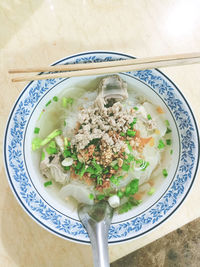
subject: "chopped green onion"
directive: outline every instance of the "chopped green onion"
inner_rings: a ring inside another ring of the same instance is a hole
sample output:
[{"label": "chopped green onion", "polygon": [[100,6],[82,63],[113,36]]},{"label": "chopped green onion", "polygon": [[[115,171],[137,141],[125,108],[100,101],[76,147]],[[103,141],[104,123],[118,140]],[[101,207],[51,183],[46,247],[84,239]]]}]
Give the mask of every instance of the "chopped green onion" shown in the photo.
[{"label": "chopped green onion", "polygon": [[73,100],[74,102],[73,98],[69,97],[68,98],[64,97],[62,99],[62,107],[66,108],[68,104],[73,104]]},{"label": "chopped green onion", "polygon": [[114,165],[113,168],[114,170],[118,170],[119,168],[118,164]]},{"label": "chopped green onion", "polygon": [[90,192],[89,199],[93,200],[94,199],[94,195],[91,193]]},{"label": "chopped green onion", "polygon": [[69,104],[73,104],[74,100],[73,98],[69,97],[67,99],[67,103]]},{"label": "chopped green onion", "polygon": [[148,166],[151,165],[148,163],[150,162],[144,161],[142,166],[141,166],[142,168],[143,166],[142,171],[145,171]]},{"label": "chopped green onion", "polygon": [[136,125],[137,120],[136,116],[133,120],[133,122],[129,124],[131,128],[132,130],[134,126],[135,123]]},{"label": "chopped green onion", "polygon": [[81,169],[82,165],[82,164],[79,160],[75,168],[78,170]]},{"label": "chopped green onion", "polygon": [[128,157],[127,162],[129,163],[134,160],[134,156],[132,154],[128,154]]},{"label": "chopped green onion", "polygon": [[66,126],[66,121],[64,121],[64,126]]},{"label": "chopped green onion", "polygon": [[172,140],[171,139],[167,139],[166,142],[167,145],[171,145],[172,144]]},{"label": "chopped green onion", "polygon": [[55,141],[51,141],[49,145],[46,149],[46,150],[49,155],[56,154],[58,153],[58,150],[57,150]]},{"label": "chopped green onion", "polygon": [[150,114],[148,114],[147,117],[148,120],[152,120],[152,118]]},{"label": "chopped green onion", "polygon": [[67,99],[68,98],[64,97],[62,99],[62,107],[65,108],[67,107]]},{"label": "chopped green onion", "polygon": [[64,168],[63,166],[64,170],[68,171],[69,169],[70,171],[70,166],[64,166]]},{"label": "chopped green onion", "polygon": [[173,150],[171,148],[170,152],[171,156],[173,154]]},{"label": "chopped green onion", "polygon": [[39,134],[40,128],[36,127],[35,126],[34,132],[35,134]]},{"label": "chopped green onion", "polygon": [[162,172],[164,177],[167,177],[168,175],[168,173],[166,169],[165,170],[164,168]]},{"label": "chopped green onion", "polygon": [[118,177],[112,176],[110,179],[111,182],[116,185],[119,186],[119,184],[120,180],[124,177],[122,176],[120,176]]},{"label": "chopped green onion", "polygon": [[165,145],[162,139],[160,139],[159,142],[158,147],[157,145],[158,149],[162,149],[166,146]]},{"label": "chopped green onion", "polygon": [[46,104],[45,106],[48,107],[46,106],[50,105],[51,101],[50,99]]},{"label": "chopped green onion", "polygon": [[170,124],[168,120],[165,120],[165,124],[168,128],[170,125]]},{"label": "chopped green onion", "polygon": [[64,145],[67,146],[69,145],[68,142],[67,138],[65,136],[64,139]]},{"label": "chopped green onion", "polygon": [[126,133],[127,133],[128,136],[133,137],[135,136],[136,132],[137,131],[133,131],[129,129],[128,129]]},{"label": "chopped green onion", "polygon": [[32,142],[32,150],[35,151],[41,147],[42,139],[37,137],[33,139]]},{"label": "chopped green onion", "polygon": [[130,191],[131,195],[136,194],[134,193],[138,192],[139,186],[139,179],[134,179],[130,182],[131,192]]},{"label": "chopped green onion", "polygon": [[102,178],[99,176],[97,176],[97,184],[102,185],[103,183]]},{"label": "chopped green onion", "polygon": [[97,199],[99,200],[103,200],[105,197],[105,195],[97,195]]},{"label": "chopped green onion", "polygon": [[69,149],[65,149],[63,153],[63,155],[65,158],[70,157],[72,156],[70,155],[72,155],[70,150]]},{"label": "chopped green onion", "polygon": [[122,132],[121,131],[120,136],[125,136],[126,134]]},{"label": "chopped green onion", "polygon": [[127,196],[128,197],[131,193],[131,189],[132,189],[130,185],[127,185],[125,189],[125,196]]},{"label": "chopped green onion", "polygon": [[57,102],[58,101],[58,97],[56,96],[54,96],[53,99],[53,101]]},{"label": "chopped green onion", "polygon": [[111,162],[110,165],[112,167],[113,167],[117,164],[117,160],[115,160]]},{"label": "chopped green onion", "polygon": [[50,185],[52,185],[52,181],[48,181],[44,183],[45,188],[46,187]]},{"label": "chopped green onion", "polygon": [[129,165],[124,161],[122,166],[122,170],[127,171],[129,170],[130,166],[131,165]]},{"label": "chopped green onion", "polygon": [[76,155],[77,154],[72,154],[71,157],[75,160],[77,160],[78,159]]},{"label": "chopped green onion", "polygon": [[38,120],[39,121],[40,120],[42,116],[45,111],[44,109],[43,109],[40,114]]},{"label": "chopped green onion", "polygon": [[133,149],[129,142],[130,141],[126,141],[127,146],[130,152],[134,150]]},{"label": "chopped green onion", "polygon": [[122,191],[118,191],[117,194],[118,197],[121,198],[125,195],[124,194]]},{"label": "chopped green onion", "polygon": [[58,129],[55,130],[51,133],[44,139],[43,140],[39,138],[37,138],[37,137],[33,139],[32,144],[32,150],[34,151],[45,145],[49,142],[54,138],[62,133],[62,131],[60,130],[56,130]]},{"label": "chopped green onion", "polygon": [[42,162],[45,158],[45,152],[43,150],[41,156],[41,160]]},{"label": "chopped green onion", "polygon": [[80,176],[82,177],[86,171],[85,165],[84,163],[80,172]]},{"label": "chopped green onion", "polygon": [[138,109],[139,108],[135,106],[134,109],[135,110],[137,111]]},{"label": "chopped green onion", "polygon": [[98,175],[102,174],[103,170],[103,168],[98,164],[97,164],[95,159],[93,159],[92,162],[92,164],[95,169],[97,175]]},{"label": "chopped green onion", "polygon": [[155,192],[155,188],[152,187],[148,193],[149,196],[150,194],[150,196],[154,194]]},{"label": "chopped green onion", "polygon": [[171,133],[173,131],[169,128],[167,128],[166,134]]}]

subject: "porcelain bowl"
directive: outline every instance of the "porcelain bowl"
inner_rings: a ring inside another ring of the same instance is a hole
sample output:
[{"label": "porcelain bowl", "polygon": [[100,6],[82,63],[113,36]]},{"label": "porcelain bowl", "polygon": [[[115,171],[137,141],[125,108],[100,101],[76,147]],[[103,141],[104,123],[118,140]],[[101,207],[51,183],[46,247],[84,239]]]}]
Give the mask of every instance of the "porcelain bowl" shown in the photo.
[{"label": "porcelain bowl", "polygon": [[[120,73],[119,75],[130,85],[137,89],[151,101],[162,106],[166,112],[172,129],[173,139],[173,154],[167,179],[163,180],[155,194],[129,212],[122,215],[115,214],[109,232],[109,243],[114,244],[130,240],[146,234],[156,228],[170,217],[178,208],[187,196],[194,181],[198,166],[199,150],[199,140],[198,131],[194,116],[189,105],[181,92],[171,80],[157,69]],[[4,159],[8,180],[12,190],[16,198],[24,209],[35,221],[46,229],[55,234],[66,239],[78,242],[89,244],[90,243],[88,235],[78,218],[76,210],[71,210],[66,207],[64,202],[60,201],[46,189],[41,181],[41,176],[38,166],[38,160],[31,150],[31,142],[36,121],[44,106],[54,95],[58,95],[65,88],[76,86],[78,84],[88,82],[100,77],[101,76],[84,77],[53,79],[30,82],[22,92],[18,98],[10,114],[5,132],[4,147]],[[133,57],[121,53],[102,51],[95,51],[74,55],[60,60],[52,65],[63,64],[70,64],[128,59]]]}]

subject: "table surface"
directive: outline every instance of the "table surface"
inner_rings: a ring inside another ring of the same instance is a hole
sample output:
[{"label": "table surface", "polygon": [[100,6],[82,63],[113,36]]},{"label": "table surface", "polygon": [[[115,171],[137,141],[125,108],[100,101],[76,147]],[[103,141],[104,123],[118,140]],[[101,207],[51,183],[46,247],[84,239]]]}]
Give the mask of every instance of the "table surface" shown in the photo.
[{"label": "table surface", "polygon": [[[0,82],[1,86],[0,95],[0,118],[1,136],[0,141],[1,149],[3,144],[3,134],[7,118],[15,100],[24,87],[26,83],[12,83],[8,72],[8,68],[47,65],[63,57],[79,52],[95,50],[106,50],[122,52],[138,57],[161,55],[199,51],[200,43],[200,23],[199,16],[200,0],[167,0],[163,1],[149,0],[134,1],[130,0],[40,0],[9,0],[0,2]],[[92,256],[90,247],[66,241],[46,231],[37,224],[24,212],[15,199],[9,187],[1,159],[1,166],[0,219],[0,260],[1,266],[80,266],[92,266]],[[173,230],[199,217],[200,213],[198,206],[200,202],[200,187],[196,185],[200,182],[200,175],[198,174],[189,195],[177,212],[159,227],[145,236],[127,243],[109,246],[110,260],[113,261],[163,236]],[[166,68],[161,70],[170,77],[181,90],[191,105],[198,123],[200,122],[199,102],[200,96],[200,64]]]}]

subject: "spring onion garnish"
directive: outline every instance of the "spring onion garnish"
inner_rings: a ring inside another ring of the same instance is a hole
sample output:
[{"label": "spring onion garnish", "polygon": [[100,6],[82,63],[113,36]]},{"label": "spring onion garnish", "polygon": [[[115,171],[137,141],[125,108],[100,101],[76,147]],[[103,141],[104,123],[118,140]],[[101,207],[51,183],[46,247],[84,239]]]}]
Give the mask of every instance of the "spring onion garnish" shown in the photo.
[{"label": "spring onion garnish", "polygon": [[173,154],[173,150],[171,148],[170,152],[171,156]]},{"label": "spring onion garnish", "polygon": [[71,104],[72,105],[74,100],[72,99],[74,98],[68,97],[69,98],[63,97],[62,100],[62,107],[66,108],[68,104]]},{"label": "spring onion garnish", "polygon": [[119,168],[118,164],[115,164],[113,167],[114,170],[118,170]]},{"label": "spring onion garnish", "polygon": [[58,152],[55,141],[52,141],[48,144],[50,145],[46,148],[46,152],[50,155],[57,154]]},{"label": "spring onion garnish", "polygon": [[128,136],[133,137],[134,137],[136,133],[137,132],[129,129],[128,129],[126,133],[127,133]]},{"label": "spring onion garnish", "polygon": [[32,150],[34,151],[45,145],[49,142],[54,138],[59,135],[62,134],[62,131],[57,129],[55,130],[51,133],[44,139],[43,140],[37,137],[33,139],[32,144]]},{"label": "spring onion garnish", "polygon": [[137,120],[136,116],[133,120],[133,122],[129,124],[131,128],[132,130],[134,126],[135,123],[136,125]]},{"label": "spring onion garnish", "polygon": [[117,194],[119,198],[121,198],[125,195],[124,194],[122,191],[118,191]]},{"label": "spring onion garnish", "polygon": [[130,166],[131,165],[127,164],[125,160],[124,161],[122,166],[122,170],[127,171],[129,170]]},{"label": "spring onion garnish", "polygon": [[129,142],[130,141],[126,141],[127,146],[130,152],[134,150],[133,149]]},{"label": "spring onion garnish", "polygon": [[89,199],[93,200],[94,199],[94,195],[91,193],[90,192]]},{"label": "spring onion garnish", "polygon": [[[134,165],[134,170],[138,171],[143,170],[141,171],[145,171],[148,166],[149,166],[149,162],[146,161],[142,159],[137,159],[136,161],[135,159],[136,167]],[[136,166],[140,165],[139,166],[139,167]]]},{"label": "spring onion garnish", "polygon": [[152,118],[150,114],[148,114],[147,117],[148,120],[152,120]]},{"label": "spring onion garnish", "polygon": [[138,109],[139,108],[135,106],[134,109],[135,110],[137,111]]},{"label": "spring onion garnish", "polygon": [[166,142],[167,145],[171,145],[172,144],[172,140],[171,139],[167,139]]},{"label": "spring onion garnish", "polygon": [[69,169],[70,171],[70,166],[63,166],[64,170],[68,171]]},{"label": "spring onion garnish", "polygon": [[138,192],[139,184],[139,179],[134,179],[126,186],[125,191],[124,193],[126,197],[130,197],[128,196],[133,195],[137,192]]},{"label": "spring onion garnish", "polygon": [[36,127],[34,129],[34,133],[37,134],[39,134],[40,128]]},{"label": "spring onion garnish", "polygon": [[41,156],[41,160],[42,162],[45,158],[45,152],[43,150]]},{"label": "spring onion garnish", "polygon": [[80,177],[82,177],[86,171],[85,164],[83,164],[80,172]]},{"label": "spring onion garnish", "polygon": [[155,192],[155,188],[152,187],[148,193],[149,196],[150,194],[150,196],[154,194]]},{"label": "spring onion garnish", "polygon": [[148,166],[149,166],[149,162],[145,161],[144,160],[144,164],[142,166],[142,171],[145,171]]},{"label": "spring onion garnish", "polygon": [[44,183],[45,188],[46,187],[52,185],[52,181],[48,181]]},{"label": "spring onion garnish", "polygon": [[103,200],[105,197],[105,195],[101,194],[102,195],[97,195],[97,199],[99,200]]},{"label": "spring onion garnish", "polygon": [[53,101],[57,102],[58,101],[58,97],[56,96],[54,96],[53,99]]},{"label": "spring onion garnish", "polygon": [[167,177],[168,175],[168,173],[166,169],[163,169],[162,173],[164,177]]},{"label": "spring onion garnish", "polygon": [[131,191],[131,195],[136,194],[134,193],[138,192],[139,186],[139,179],[133,179],[130,183]]},{"label": "spring onion garnish", "polygon": [[102,179],[98,174],[97,179],[97,183],[98,185],[102,185],[103,183]]},{"label": "spring onion garnish", "polygon": [[131,154],[126,155],[128,156],[127,161],[129,163],[134,160],[134,156]]},{"label": "spring onion garnish", "polygon": [[162,149],[166,146],[165,145],[162,139],[159,140],[158,149]]},{"label": "spring onion garnish", "polygon": [[121,131],[120,136],[125,136],[126,134],[122,132]]},{"label": "spring onion garnish", "polygon": [[119,184],[120,180],[124,177],[122,176],[120,176],[118,177],[112,176],[110,179],[111,182],[116,185],[119,186]]},{"label": "spring onion garnish", "polygon": [[170,125],[170,124],[168,120],[165,120],[165,124],[168,128]]},{"label": "spring onion garnish", "polygon": [[172,132],[172,130],[171,129],[167,127],[166,135],[167,134]]},{"label": "spring onion garnish", "polygon": [[44,109],[43,109],[40,114],[38,120],[39,121],[40,120],[42,116],[45,111]]},{"label": "spring onion garnish", "polygon": [[51,100],[50,100],[46,103],[45,107],[46,105],[46,107],[51,104]]},{"label": "spring onion garnish", "polygon": [[67,107],[67,99],[68,98],[64,97],[62,99],[62,107],[65,108]]}]

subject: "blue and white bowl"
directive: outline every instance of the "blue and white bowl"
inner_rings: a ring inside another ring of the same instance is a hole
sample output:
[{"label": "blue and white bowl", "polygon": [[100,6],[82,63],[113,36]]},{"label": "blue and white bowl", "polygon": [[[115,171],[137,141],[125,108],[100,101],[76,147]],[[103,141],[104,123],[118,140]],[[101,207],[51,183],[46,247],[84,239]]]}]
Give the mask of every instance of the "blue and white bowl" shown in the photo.
[{"label": "blue and white bowl", "polygon": [[[173,136],[173,149],[172,162],[167,179],[164,179],[156,193],[146,201],[126,214],[122,215],[115,215],[109,231],[109,242],[114,244],[136,238],[143,235],[156,228],[174,213],[187,196],[194,181],[198,166],[199,150],[199,140],[198,131],[194,116],[188,103],[185,98],[175,84],[160,71],[155,69],[151,70],[121,73],[121,77],[147,97],[157,103],[161,104],[167,112],[172,130]],[[69,78],[53,79],[30,82],[23,91],[17,100],[12,110],[6,127],[4,145],[4,154],[5,166],[9,182],[15,196],[24,209],[35,221],[46,229],[55,234],[66,239],[83,243],[90,243],[87,232],[83,227],[78,218],[76,211],[68,210],[63,202],[61,202],[48,192],[39,179],[41,175],[38,168],[38,162],[32,154],[31,147],[31,140],[36,121],[45,104],[55,95],[58,95],[62,90],[68,86],[73,86],[80,82],[89,81],[95,78],[95,75],[90,77]],[[119,53],[111,52],[89,52],[75,55],[62,59],[53,65],[118,60],[131,58],[131,56]]]}]

